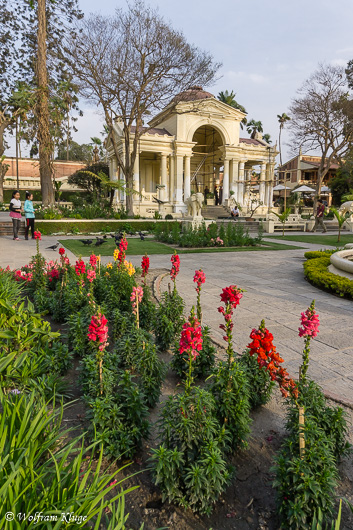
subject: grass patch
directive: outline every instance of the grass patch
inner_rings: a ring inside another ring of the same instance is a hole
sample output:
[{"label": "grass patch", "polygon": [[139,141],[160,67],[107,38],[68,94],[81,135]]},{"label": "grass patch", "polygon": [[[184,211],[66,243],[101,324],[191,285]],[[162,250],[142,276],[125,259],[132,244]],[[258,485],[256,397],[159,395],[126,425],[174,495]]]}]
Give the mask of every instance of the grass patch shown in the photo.
[{"label": "grass patch", "polygon": [[[176,248],[178,254],[197,253],[232,252],[255,251],[280,250],[291,250],[300,248],[291,245],[276,243],[265,243],[260,247],[211,247],[191,249],[183,249],[175,247],[149,239],[142,241],[138,238],[128,238],[128,244],[127,255],[144,255],[146,252],[148,255],[161,254],[172,254]],[[93,252],[105,256],[112,256],[116,247],[114,241],[110,238],[102,245],[98,247],[95,246],[95,238],[92,236],[93,243],[89,246],[84,245],[80,240],[82,238],[74,239],[60,239],[60,243],[66,248],[72,252],[77,256],[88,256]],[[84,239],[90,239],[88,236]]]},{"label": "grass patch", "polygon": [[347,243],[353,243],[353,234],[341,234],[341,240],[338,244],[337,239],[337,235],[329,234],[318,234],[316,235],[312,234],[308,235],[296,235],[276,236],[266,236],[266,239],[274,239],[286,241],[292,241],[306,243],[312,243],[321,245],[326,246],[343,246]]}]

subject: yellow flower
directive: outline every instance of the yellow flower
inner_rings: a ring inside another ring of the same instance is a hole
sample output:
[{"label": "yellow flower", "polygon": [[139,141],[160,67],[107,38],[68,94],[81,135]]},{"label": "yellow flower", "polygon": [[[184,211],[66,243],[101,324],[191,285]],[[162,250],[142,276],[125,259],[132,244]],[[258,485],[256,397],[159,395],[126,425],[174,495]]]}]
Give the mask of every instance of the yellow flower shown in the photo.
[{"label": "yellow flower", "polygon": [[115,249],[113,255],[115,262],[118,258],[119,254],[119,249]]},{"label": "yellow flower", "polygon": [[114,268],[113,267],[112,263],[110,262],[108,263],[107,263],[106,267],[110,269]]},{"label": "yellow flower", "polygon": [[135,273],[135,269],[132,264],[132,263],[125,260],[124,263],[124,265],[129,275],[130,276],[131,276]]}]

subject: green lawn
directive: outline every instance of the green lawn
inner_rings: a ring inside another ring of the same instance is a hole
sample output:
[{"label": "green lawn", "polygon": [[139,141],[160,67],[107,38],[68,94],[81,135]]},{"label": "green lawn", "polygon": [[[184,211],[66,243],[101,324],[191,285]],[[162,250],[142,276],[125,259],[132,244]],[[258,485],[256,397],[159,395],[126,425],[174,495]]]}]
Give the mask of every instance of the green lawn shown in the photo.
[{"label": "green lawn", "polygon": [[313,243],[325,246],[325,245],[332,246],[343,246],[347,243],[353,243],[353,233],[349,234],[341,234],[341,239],[340,243],[337,243],[337,235],[327,234],[323,234],[311,234],[295,235],[275,236],[266,236],[266,240],[269,238],[279,240],[293,241],[305,243]]},{"label": "green lawn", "polygon": [[[93,242],[90,246],[84,245],[80,240],[81,239],[60,239],[60,243],[66,248],[72,252],[77,256],[89,256],[92,252],[104,256],[112,256],[116,247],[114,241],[110,238],[102,245],[98,247],[94,246],[95,238],[92,238]],[[148,255],[159,254],[170,254],[174,252],[174,247],[148,239],[142,241],[138,238],[128,238],[128,244],[127,255],[144,255],[146,252]],[[175,247],[179,254],[188,253],[227,252],[255,251],[274,250],[282,250],[299,249],[295,246],[274,242],[272,243],[263,243],[263,247],[235,247],[217,248],[183,249]],[[90,239],[88,237],[84,239]]]}]

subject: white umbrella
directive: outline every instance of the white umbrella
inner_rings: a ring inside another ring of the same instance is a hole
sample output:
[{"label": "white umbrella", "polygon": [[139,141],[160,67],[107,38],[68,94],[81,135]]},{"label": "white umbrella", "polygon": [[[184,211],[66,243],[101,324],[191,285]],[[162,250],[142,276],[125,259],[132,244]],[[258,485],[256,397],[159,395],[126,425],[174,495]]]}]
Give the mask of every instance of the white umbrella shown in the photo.
[{"label": "white umbrella", "polygon": [[286,189],[287,190],[291,189],[290,187],[286,187],[283,185],[280,184],[276,186],[273,189],[273,191],[281,191]]},{"label": "white umbrella", "polygon": [[292,193],[304,193],[315,192],[315,190],[305,185],[303,185],[296,189],[294,189],[293,188]]},{"label": "white umbrella", "polygon": [[322,186],[321,189],[321,193],[329,192],[331,191],[329,187],[327,186]]}]

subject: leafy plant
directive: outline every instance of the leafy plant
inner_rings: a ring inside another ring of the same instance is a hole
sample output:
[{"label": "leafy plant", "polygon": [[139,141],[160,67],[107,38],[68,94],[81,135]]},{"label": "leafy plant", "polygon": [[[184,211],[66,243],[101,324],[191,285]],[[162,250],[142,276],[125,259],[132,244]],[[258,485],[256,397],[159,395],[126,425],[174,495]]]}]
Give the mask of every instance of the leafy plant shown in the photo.
[{"label": "leafy plant", "polygon": [[[202,345],[202,350],[200,351],[193,364],[194,368],[194,374],[195,378],[200,377],[204,377],[210,374],[214,369],[216,350],[211,341],[210,336],[210,328],[206,326],[202,328],[202,336],[203,340]],[[180,355],[179,349],[179,345],[177,342],[175,345],[173,358],[171,364],[172,369],[176,372],[179,377],[183,379],[185,378],[188,364],[188,356],[186,352]]]},{"label": "leafy plant", "polygon": [[170,292],[164,292],[162,296],[162,300],[157,308],[154,325],[157,345],[162,350],[167,350],[173,342],[176,336],[180,331],[184,321],[183,319],[184,303],[183,299],[180,296],[175,289]]},{"label": "leafy plant", "polygon": [[151,465],[153,470],[155,484],[161,488],[163,498],[199,513],[210,514],[215,503],[226,486],[230,477],[230,471],[223,454],[224,449],[228,441],[225,429],[220,427],[214,415],[216,406],[215,402],[211,394],[205,390],[194,386],[190,393],[186,392],[169,397],[162,411],[160,423],[160,434],[161,444],[158,449],[152,449]]},{"label": "leafy plant", "polygon": [[281,214],[272,211],[271,213],[277,216],[279,220],[282,224],[283,232],[283,238],[284,236],[285,224],[291,212],[291,208],[287,207]]},{"label": "leafy plant", "polygon": [[317,425],[315,420],[310,416],[305,419],[304,433],[305,437],[305,452],[301,458],[299,451],[299,427],[298,423],[284,442],[279,453],[275,459],[275,465],[273,469],[276,475],[273,484],[277,491],[278,510],[283,528],[296,530],[299,528],[305,530],[310,530],[315,516],[320,509],[324,517],[332,516],[334,504],[334,493],[338,478],[333,451],[333,445],[327,438],[326,433]]},{"label": "leafy plant", "polygon": [[214,398],[217,405],[217,409],[215,413],[221,426],[224,426],[230,438],[230,446],[234,449],[247,446],[247,438],[250,432],[250,425],[251,421],[250,416],[249,389],[248,382],[245,371],[237,361],[231,363],[220,361],[211,379],[210,391]]},{"label": "leafy plant", "polygon": [[337,242],[340,242],[341,232],[342,226],[351,215],[351,211],[350,213],[349,211],[342,215],[334,206],[331,206],[330,210],[332,211],[338,223],[338,235]]},{"label": "leafy plant", "polygon": [[[105,523],[107,528],[113,530],[122,529],[126,518],[122,501],[123,495],[136,488],[130,488],[115,494],[114,488],[122,484],[122,480],[116,479],[121,468],[112,473],[102,472],[102,450],[98,447],[97,442],[86,448],[82,436],[63,441],[70,431],[61,429],[64,406],[55,407],[55,402],[44,402],[36,393],[26,394],[11,394],[7,396],[0,392],[1,409],[0,418],[0,447],[2,458],[0,469],[0,526],[5,530],[19,530],[24,524],[19,520],[8,521],[5,514],[9,513],[33,515],[33,520],[26,522],[27,529],[44,528],[52,530],[62,527],[62,513],[69,517],[73,512],[77,522],[99,525]],[[112,513],[109,523],[104,512],[109,508]],[[94,449],[98,450],[98,459],[94,461],[93,454]],[[36,521],[33,514],[38,514]]]},{"label": "leafy plant", "polygon": [[349,279],[332,273],[328,271],[328,267],[330,264],[330,259],[327,257],[320,257],[322,258],[310,259],[304,262],[304,274],[308,281],[319,288],[324,289],[346,298],[353,299],[353,281]]},{"label": "leafy plant", "polygon": [[249,394],[249,401],[251,408],[255,408],[259,406],[264,405],[270,401],[275,384],[271,379],[268,371],[264,367],[260,367],[255,356],[249,355],[249,350],[245,350],[243,354],[238,357],[237,361],[245,373],[250,391]]}]

